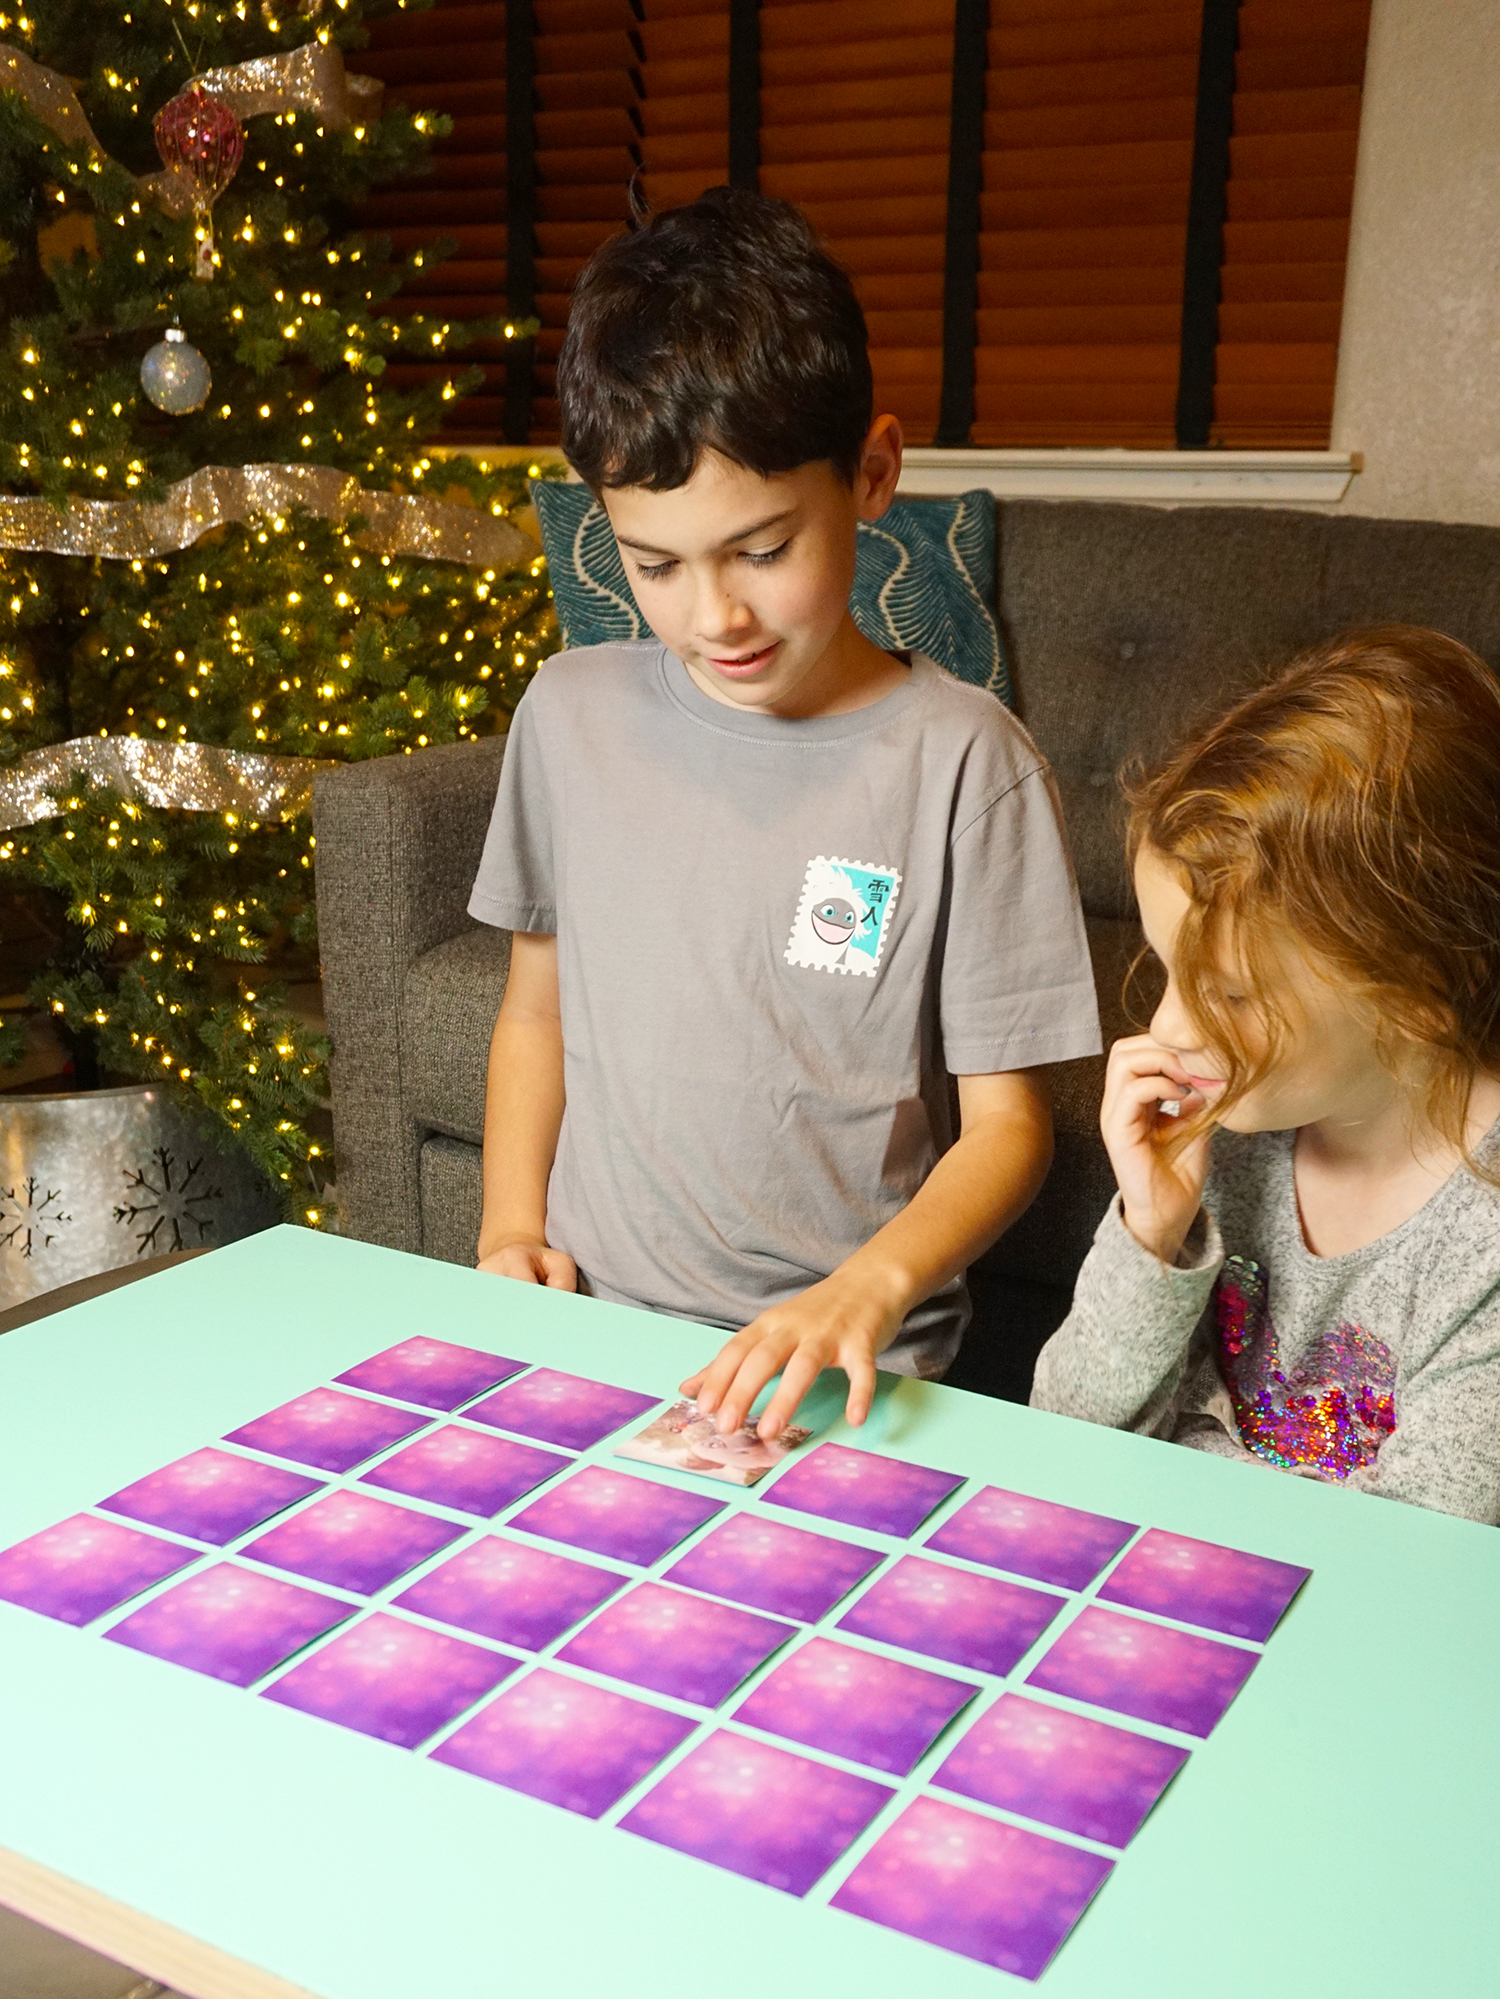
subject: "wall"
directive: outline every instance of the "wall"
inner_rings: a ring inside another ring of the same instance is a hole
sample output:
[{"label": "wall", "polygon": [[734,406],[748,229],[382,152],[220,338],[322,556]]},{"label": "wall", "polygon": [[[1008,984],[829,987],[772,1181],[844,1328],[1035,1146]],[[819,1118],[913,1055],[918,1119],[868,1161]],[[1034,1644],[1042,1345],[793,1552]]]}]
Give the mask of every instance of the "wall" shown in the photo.
[{"label": "wall", "polygon": [[1365,466],[1336,511],[1500,525],[1500,0],[1374,0],[1363,105],[1332,437],[1333,449],[1363,452]]}]

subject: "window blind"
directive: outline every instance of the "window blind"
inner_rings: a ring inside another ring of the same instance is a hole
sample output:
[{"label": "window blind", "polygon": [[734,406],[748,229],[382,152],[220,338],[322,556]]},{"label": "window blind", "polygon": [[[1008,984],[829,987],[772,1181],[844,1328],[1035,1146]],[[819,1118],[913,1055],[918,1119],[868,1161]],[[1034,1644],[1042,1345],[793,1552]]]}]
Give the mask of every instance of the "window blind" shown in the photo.
[{"label": "window blind", "polygon": [[642,193],[653,211],[693,201],[705,189],[727,181],[729,162],[729,0],[643,0],[640,120],[642,124]]},{"label": "window blind", "polygon": [[1085,444],[1169,448],[1173,442],[1201,12],[1199,4],[1147,4],[1147,0],[991,0],[986,85],[973,443],[991,445]]},{"label": "window blind", "polygon": [[555,390],[555,362],[562,343],[571,288],[582,265],[597,246],[626,224],[630,182],[640,163],[639,93],[642,50],[637,13],[628,0],[535,0],[537,314],[541,318],[530,441],[555,442],[559,421]]},{"label": "window blind", "polygon": [[[361,207],[356,221],[361,228],[389,235],[396,249],[405,254],[442,235],[457,239],[458,249],[448,261],[416,274],[390,308],[392,315],[451,321],[506,316],[505,6],[460,0],[437,0],[431,12],[395,14],[372,24],[370,47],[351,60],[351,67],[383,79],[391,100],[453,117],[452,134],[435,142],[432,173],[418,181],[377,194]],[[391,364],[386,378],[395,386],[410,387],[476,362],[485,370],[483,387],[449,410],[443,436],[454,441],[497,439],[502,433],[505,369],[502,343],[480,343],[439,367],[402,359]]]},{"label": "window blind", "polygon": [[1368,0],[1324,0],[1315,8],[1279,0],[1242,0],[1216,368],[1214,442],[1232,446],[1322,446],[1330,428],[1369,11]]}]

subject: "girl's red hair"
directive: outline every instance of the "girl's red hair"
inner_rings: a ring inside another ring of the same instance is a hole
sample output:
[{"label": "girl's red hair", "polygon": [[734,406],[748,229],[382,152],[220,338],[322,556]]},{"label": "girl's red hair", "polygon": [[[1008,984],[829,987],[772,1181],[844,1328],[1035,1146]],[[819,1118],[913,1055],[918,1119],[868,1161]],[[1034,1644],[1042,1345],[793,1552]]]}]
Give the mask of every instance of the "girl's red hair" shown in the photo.
[{"label": "girl's red hair", "polygon": [[[1273,1000],[1271,967],[1277,933],[1288,937],[1369,1002],[1388,1041],[1420,1042],[1434,1057],[1423,1110],[1432,1129],[1464,1150],[1469,1095],[1476,1072],[1500,1073],[1500,686],[1482,660],[1455,640],[1421,628],[1389,624],[1345,635],[1310,650],[1177,751],[1156,774],[1129,785],[1131,856],[1147,847],[1179,869],[1192,902],[1176,943],[1178,986],[1194,1024],[1229,1063],[1228,1086],[1215,1111],[1243,1097],[1273,1066],[1289,1026]],[[1253,1060],[1214,988],[1229,963],[1243,973],[1270,1041]]]}]

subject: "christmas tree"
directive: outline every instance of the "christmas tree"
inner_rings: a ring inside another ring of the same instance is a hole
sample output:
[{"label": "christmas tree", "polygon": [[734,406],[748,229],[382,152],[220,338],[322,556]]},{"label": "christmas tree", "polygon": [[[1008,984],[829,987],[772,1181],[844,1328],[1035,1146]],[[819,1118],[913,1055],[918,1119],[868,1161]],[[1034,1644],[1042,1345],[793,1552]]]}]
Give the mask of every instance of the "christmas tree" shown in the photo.
[{"label": "christmas tree", "polygon": [[[291,1015],[271,974],[315,968],[314,857],[305,762],[416,751],[501,724],[554,629],[541,562],[506,522],[524,498],[525,467],[491,469],[434,445],[443,409],[469,386],[462,368],[409,394],[383,385],[388,358],[444,359],[468,339],[529,336],[532,327],[446,323],[400,305],[400,285],[442,246],[399,259],[358,225],[358,205],[375,185],[422,171],[442,119],[387,105],[357,72],[364,17],[391,10],[347,0],[34,0],[17,13],[0,0],[0,828],[0,870],[13,924],[46,946],[29,995],[71,1039],[78,1076],[173,1082],[239,1134],[299,1219],[322,1224],[327,1157],[308,1121],[326,1092],[326,1044]],[[0,1040],[0,1063],[17,1058],[14,1022]]]}]

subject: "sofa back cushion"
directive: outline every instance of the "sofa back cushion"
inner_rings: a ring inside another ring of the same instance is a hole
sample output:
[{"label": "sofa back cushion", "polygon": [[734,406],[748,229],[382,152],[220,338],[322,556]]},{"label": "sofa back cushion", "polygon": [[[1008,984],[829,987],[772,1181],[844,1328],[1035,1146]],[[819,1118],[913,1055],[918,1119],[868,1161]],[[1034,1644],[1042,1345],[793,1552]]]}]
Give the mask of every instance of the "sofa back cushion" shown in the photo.
[{"label": "sofa back cushion", "polygon": [[[960,678],[988,689],[1009,705],[1012,699],[1011,679],[995,615],[996,500],[986,489],[946,498],[896,500],[880,521],[859,524],[855,581],[849,604],[856,623],[871,641],[887,649],[920,651]],[[542,535],[563,644],[571,648],[644,636],[648,627],[634,597],[604,510],[585,486],[535,480],[530,488]]]},{"label": "sofa back cushion", "polygon": [[1123,856],[1119,771],[1135,757],[1149,762],[1305,646],[1358,626],[1393,620],[1433,627],[1463,641],[1500,670],[1500,529],[1350,518],[1254,508],[1113,506],[1090,502],[1010,501],[999,509],[999,611],[1013,661],[1019,711],[1057,772],[1085,909],[1093,916],[1126,917],[1133,906]]}]

